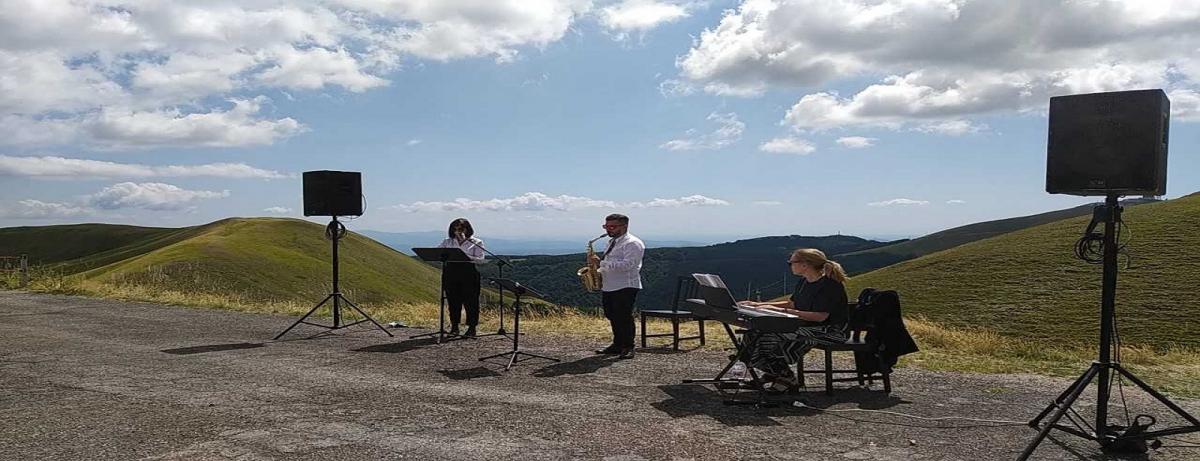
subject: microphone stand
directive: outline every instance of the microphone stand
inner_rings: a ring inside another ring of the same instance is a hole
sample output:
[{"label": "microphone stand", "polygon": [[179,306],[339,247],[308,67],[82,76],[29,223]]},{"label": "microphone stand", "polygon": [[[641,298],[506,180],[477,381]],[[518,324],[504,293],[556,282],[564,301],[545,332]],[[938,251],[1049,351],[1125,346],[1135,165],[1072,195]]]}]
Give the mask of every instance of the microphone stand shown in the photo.
[{"label": "microphone stand", "polygon": [[[497,332],[493,334],[477,335],[480,336],[487,336],[498,335],[508,337],[505,327],[504,318],[504,289],[499,290],[499,302],[498,306],[499,316],[499,326]],[[484,246],[478,243],[471,242],[477,247],[484,251],[488,255],[497,261],[498,271],[498,279],[504,279],[503,269],[506,264],[510,266],[513,264],[503,257],[497,255],[489,250]]]}]

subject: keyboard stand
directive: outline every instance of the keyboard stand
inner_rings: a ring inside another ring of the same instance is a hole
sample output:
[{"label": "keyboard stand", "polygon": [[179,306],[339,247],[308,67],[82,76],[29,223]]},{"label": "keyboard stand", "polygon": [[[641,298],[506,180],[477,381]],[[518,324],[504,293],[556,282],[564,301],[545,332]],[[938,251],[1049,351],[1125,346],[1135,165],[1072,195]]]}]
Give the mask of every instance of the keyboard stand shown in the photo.
[{"label": "keyboard stand", "polygon": [[[727,398],[723,401],[727,405],[753,405],[760,408],[776,407],[778,404],[767,399],[767,392],[763,388],[764,382],[754,368],[749,366],[750,356],[753,350],[754,344],[748,344],[744,337],[740,339],[728,323],[721,322],[736,351],[722,370],[713,378],[685,379],[681,382],[685,384],[713,385],[715,389]],[[738,361],[743,362],[751,379],[749,381],[724,377]],[[737,398],[741,390],[755,390],[758,398],[754,400],[746,400]],[[740,330],[744,335],[748,330]],[[731,388],[734,392],[724,392]]]}]

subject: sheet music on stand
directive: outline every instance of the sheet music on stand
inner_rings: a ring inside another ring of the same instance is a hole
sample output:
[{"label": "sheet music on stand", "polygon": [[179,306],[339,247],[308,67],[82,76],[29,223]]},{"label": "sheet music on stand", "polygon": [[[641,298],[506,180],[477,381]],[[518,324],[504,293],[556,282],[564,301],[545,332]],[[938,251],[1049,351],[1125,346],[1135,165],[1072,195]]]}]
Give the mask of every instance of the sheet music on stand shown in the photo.
[{"label": "sheet music on stand", "polygon": [[718,288],[727,289],[727,287],[718,275],[695,273],[692,275],[695,280],[703,286],[714,288]]}]

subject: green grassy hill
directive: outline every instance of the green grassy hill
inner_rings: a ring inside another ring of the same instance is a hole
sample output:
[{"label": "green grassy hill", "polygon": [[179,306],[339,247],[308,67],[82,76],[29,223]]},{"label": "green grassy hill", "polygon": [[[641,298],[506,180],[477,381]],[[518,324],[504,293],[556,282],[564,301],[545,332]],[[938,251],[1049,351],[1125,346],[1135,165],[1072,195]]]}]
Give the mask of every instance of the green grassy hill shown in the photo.
[{"label": "green grassy hill", "polygon": [[[56,265],[66,272],[71,273],[102,266],[129,257],[144,253],[181,240],[193,234],[194,228],[158,228],[103,224],[75,224],[51,226],[0,228],[0,254],[7,255],[28,254],[32,265]],[[69,261],[69,267],[62,266]]]},{"label": "green grassy hill", "polygon": [[[928,254],[1011,232],[1078,216],[1091,216],[1092,204],[1082,206],[1025,216],[975,223],[941,231],[914,239],[901,241],[884,246],[832,256],[851,274],[863,273]],[[1122,201],[1125,207],[1147,203],[1153,203],[1157,200],[1139,198]]]},{"label": "green grassy hill", "polygon": [[[962,245],[853,277],[849,287],[851,294],[866,286],[899,290],[906,315],[923,315],[944,325],[991,330],[1014,337],[1079,344],[1097,343],[1101,274],[1101,267],[1075,259],[1072,248],[1090,220],[1090,216],[1058,221]],[[1200,346],[1200,300],[1193,295],[1200,281],[1200,196],[1194,195],[1174,200],[1141,205],[1125,209],[1127,250],[1132,257],[1132,267],[1120,267],[1117,306],[1120,333],[1126,344],[1141,344],[1161,348],[1176,345]]]},{"label": "green grassy hill", "polygon": [[[0,252],[30,254],[31,260],[49,263],[49,269],[86,288],[100,286],[110,293],[128,291],[173,292],[227,297],[252,302],[316,302],[331,290],[331,249],[322,225],[295,219],[263,218],[231,218],[200,226],[177,229],[146,228],[91,224],[87,225],[0,229],[4,244]],[[437,270],[361,235],[351,233],[339,245],[342,292],[357,302],[437,302],[438,278]]]}]

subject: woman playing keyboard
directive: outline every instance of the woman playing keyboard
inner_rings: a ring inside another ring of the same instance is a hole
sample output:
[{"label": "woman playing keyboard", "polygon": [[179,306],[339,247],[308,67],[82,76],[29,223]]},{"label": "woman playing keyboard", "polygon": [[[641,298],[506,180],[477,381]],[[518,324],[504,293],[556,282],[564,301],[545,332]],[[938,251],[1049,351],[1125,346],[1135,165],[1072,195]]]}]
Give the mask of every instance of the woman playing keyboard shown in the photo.
[{"label": "woman playing keyboard", "polygon": [[774,334],[751,333],[746,342],[752,345],[751,366],[764,372],[762,376],[769,390],[784,391],[793,389],[798,385],[791,365],[797,363],[814,345],[844,343],[847,339],[845,328],[847,320],[847,296],[844,284],[847,277],[841,265],[828,259],[821,250],[804,248],[795,250],[787,261],[792,273],[801,277],[790,299],[776,302],[748,302],[755,307],[779,311],[797,316],[804,322],[794,333]]}]

